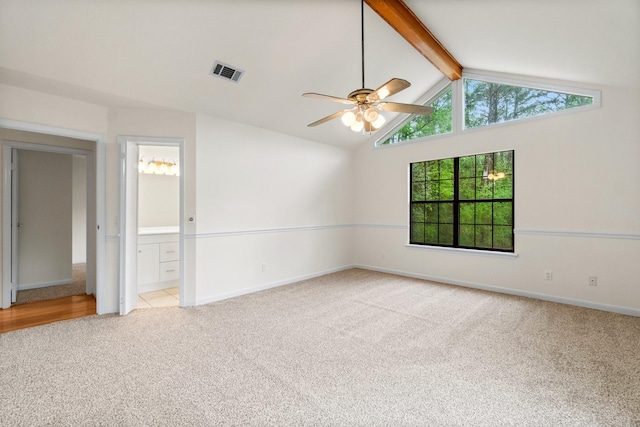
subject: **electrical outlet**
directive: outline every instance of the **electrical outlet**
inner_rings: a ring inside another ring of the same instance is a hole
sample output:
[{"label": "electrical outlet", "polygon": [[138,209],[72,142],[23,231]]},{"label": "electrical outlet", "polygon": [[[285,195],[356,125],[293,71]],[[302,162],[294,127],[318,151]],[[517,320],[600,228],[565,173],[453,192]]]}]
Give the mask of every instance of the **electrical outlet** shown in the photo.
[{"label": "electrical outlet", "polygon": [[589,286],[597,286],[597,276],[589,276],[589,278],[588,282]]},{"label": "electrical outlet", "polygon": [[263,273],[268,271],[267,270],[268,265],[265,261],[265,263],[262,263],[262,271]]},{"label": "electrical outlet", "polygon": [[382,252],[381,257],[384,261],[386,258],[386,253],[384,252]]},{"label": "electrical outlet", "polygon": [[553,275],[552,271],[545,271],[545,280],[550,281],[553,279]]}]

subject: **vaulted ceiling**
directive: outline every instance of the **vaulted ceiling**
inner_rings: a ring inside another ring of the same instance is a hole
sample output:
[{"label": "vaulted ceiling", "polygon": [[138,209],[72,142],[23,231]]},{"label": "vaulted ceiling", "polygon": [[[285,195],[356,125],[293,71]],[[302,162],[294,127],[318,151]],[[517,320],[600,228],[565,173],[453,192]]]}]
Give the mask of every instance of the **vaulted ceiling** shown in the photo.
[{"label": "vaulted ceiling", "polygon": [[[350,148],[372,138],[352,132],[336,120],[311,129],[305,125],[338,110],[341,105],[302,98],[303,92],[319,92],[342,97],[360,86],[360,0],[59,0],[0,0],[0,82],[110,106],[150,106],[209,114],[314,141]],[[596,84],[640,88],[640,1],[630,0],[404,0],[407,5],[465,68],[503,72]],[[394,77],[406,79],[413,85],[391,99],[398,102],[413,102],[444,76],[438,70],[370,8],[365,6],[365,45],[366,87],[374,88]],[[208,75],[216,59],[246,71],[238,84]]]}]

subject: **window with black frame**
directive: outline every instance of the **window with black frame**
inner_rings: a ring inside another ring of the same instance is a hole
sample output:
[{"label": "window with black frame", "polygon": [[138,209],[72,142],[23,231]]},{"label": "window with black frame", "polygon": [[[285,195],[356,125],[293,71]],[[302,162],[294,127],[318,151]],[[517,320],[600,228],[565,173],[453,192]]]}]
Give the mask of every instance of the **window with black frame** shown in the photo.
[{"label": "window with black frame", "polygon": [[513,194],[514,154],[512,150],[459,157],[411,163],[410,243],[415,244],[513,252],[514,248],[513,230],[514,202]]}]

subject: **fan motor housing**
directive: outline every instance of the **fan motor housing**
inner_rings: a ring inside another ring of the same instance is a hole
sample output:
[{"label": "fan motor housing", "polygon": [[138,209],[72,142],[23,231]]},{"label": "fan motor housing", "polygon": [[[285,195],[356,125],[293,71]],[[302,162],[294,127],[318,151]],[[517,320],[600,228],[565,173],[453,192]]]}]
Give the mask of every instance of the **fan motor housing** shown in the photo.
[{"label": "fan motor housing", "polygon": [[349,99],[353,99],[359,103],[360,104],[367,102],[367,101],[366,97],[374,91],[371,89],[366,88],[362,88],[349,93],[348,97]]}]

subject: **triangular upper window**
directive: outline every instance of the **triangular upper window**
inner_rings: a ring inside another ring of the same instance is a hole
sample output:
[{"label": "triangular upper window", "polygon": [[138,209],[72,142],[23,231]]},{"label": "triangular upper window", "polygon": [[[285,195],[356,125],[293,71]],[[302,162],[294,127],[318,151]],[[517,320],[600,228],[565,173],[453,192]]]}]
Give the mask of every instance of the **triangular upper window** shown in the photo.
[{"label": "triangular upper window", "polygon": [[416,139],[422,139],[445,134],[456,134],[468,129],[556,113],[575,108],[587,109],[600,107],[600,91],[500,77],[495,77],[465,72],[465,77],[444,86],[445,82],[439,83],[443,88],[423,104],[434,107],[434,112],[428,116],[413,115],[407,119],[377,141],[375,146],[384,146],[393,145]]},{"label": "triangular upper window", "polygon": [[409,140],[419,138],[452,132],[452,89],[450,84],[448,86],[426,102],[424,105],[433,106],[434,112],[428,116],[415,115],[387,139],[378,144],[381,145],[387,145]]},{"label": "triangular upper window", "polygon": [[480,80],[464,78],[464,86],[465,128],[471,128],[547,114],[580,106],[593,104],[593,97],[552,91]]}]

